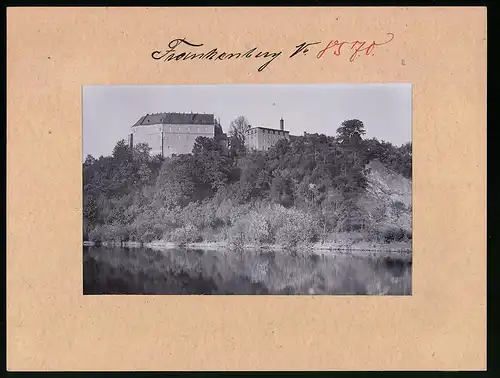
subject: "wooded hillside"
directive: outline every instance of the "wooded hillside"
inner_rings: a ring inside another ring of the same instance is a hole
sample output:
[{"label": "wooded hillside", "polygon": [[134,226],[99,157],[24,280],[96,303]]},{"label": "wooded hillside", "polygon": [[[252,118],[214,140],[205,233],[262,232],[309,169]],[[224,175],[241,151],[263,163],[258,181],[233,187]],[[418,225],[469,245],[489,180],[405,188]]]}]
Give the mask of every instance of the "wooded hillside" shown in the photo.
[{"label": "wooded hillside", "polygon": [[123,139],[117,143],[111,156],[95,158],[88,156],[83,164],[84,224],[84,239],[93,241],[134,240],[145,242],[163,240],[181,244],[190,242],[227,240],[234,244],[280,244],[290,248],[305,243],[332,240],[338,233],[352,232],[360,233],[368,240],[389,241],[411,239],[411,175],[412,169],[411,142],[398,147],[387,142],[362,138],[365,132],[363,124],[360,120],[347,120],[339,127],[335,136],[317,134],[295,137],[292,141],[282,140],[267,151],[247,151],[240,147],[224,154],[215,140],[202,137],[197,138],[191,154],[164,159],[160,156],[150,156],[148,145],[137,145],[131,150]]}]

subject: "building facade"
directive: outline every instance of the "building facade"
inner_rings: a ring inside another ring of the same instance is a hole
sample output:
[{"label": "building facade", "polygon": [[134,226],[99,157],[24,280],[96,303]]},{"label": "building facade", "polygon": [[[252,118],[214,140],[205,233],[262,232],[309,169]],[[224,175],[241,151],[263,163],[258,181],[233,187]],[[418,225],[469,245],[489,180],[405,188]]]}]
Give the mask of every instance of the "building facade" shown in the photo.
[{"label": "building facade", "polygon": [[165,157],[176,155],[191,153],[196,139],[198,137],[216,138],[223,149],[227,149],[227,135],[222,132],[222,128],[213,114],[185,113],[158,113],[154,114],[147,114],[139,119],[132,127],[132,132],[129,137],[129,142],[132,146],[141,143],[146,143],[152,148],[151,155],[159,154]]},{"label": "building facade", "polygon": [[275,144],[281,139],[290,139],[290,133],[284,129],[284,121],[282,118],[280,121],[280,128],[276,129],[261,127],[252,127],[247,131],[245,139],[245,144],[249,149],[262,150],[267,150]]}]

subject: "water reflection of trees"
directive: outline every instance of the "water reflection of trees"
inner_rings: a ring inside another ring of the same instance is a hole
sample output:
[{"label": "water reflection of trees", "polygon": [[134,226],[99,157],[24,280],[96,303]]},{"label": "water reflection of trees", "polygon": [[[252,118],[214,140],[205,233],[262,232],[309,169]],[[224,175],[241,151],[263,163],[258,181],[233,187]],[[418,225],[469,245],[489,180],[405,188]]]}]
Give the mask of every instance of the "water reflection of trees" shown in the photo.
[{"label": "water reflection of trees", "polygon": [[308,253],[294,256],[288,253],[268,251],[216,251],[177,249],[166,250],[111,248],[92,248],[87,252],[84,272],[88,290],[111,293],[190,294],[356,294],[380,294],[407,295],[411,294],[411,266],[394,264],[370,258],[361,258],[353,256],[338,256],[328,257]]}]

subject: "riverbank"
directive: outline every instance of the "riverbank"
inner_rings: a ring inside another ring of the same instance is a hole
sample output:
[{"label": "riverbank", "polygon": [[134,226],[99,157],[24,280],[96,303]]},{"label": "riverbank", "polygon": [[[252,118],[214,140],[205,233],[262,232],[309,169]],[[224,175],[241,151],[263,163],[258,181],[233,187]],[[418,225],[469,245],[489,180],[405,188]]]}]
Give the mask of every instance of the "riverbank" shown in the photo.
[{"label": "riverbank", "polygon": [[[284,248],[280,245],[255,245],[247,244],[238,248],[232,246],[226,242],[212,242],[190,243],[181,246],[175,243],[162,241],[156,241],[148,243],[132,242],[103,242],[99,244],[108,247],[118,246],[131,248],[136,247],[144,247],[157,250],[172,249],[181,247],[189,249],[224,250],[230,250],[239,249],[257,251],[307,251],[319,255],[336,255],[340,254],[345,255],[364,256],[390,258],[402,258],[406,260],[411,260],[412,252],[411,242],[377,243],[362,242],[354,243],[349,245],[344,243],[318,243],[305,246],[299,246],[292,250]],[[92,247],[97,243],[85,241],[83,246]]]},{"label": "riverbank", "polygon": [[[278,244],[268,245],[256,245],[246,244],[239,249],[255,251],[278,251],[282,252],[289,251],[293,251],[310,252],[319,255],[344,255],[365,256],[389,258],[402,258],[406,260],[411,260],[412,252],[411,243],[390,243],[386,244],[378,243],[359,242],[354,244],[349,245],[338,243],[317,243],[309,245],[299,246],[293,249],[288,249]],[[220,242],[209,243],[203,242],[201,243],[191,243],[184,246],[185,248],[194,249],[223,250],[227,250],[236,249],[228,243]],[[145,247],[153,249],[168,249],[180,247],[174,243],[168,242],[158,241],[144,244]]]}]

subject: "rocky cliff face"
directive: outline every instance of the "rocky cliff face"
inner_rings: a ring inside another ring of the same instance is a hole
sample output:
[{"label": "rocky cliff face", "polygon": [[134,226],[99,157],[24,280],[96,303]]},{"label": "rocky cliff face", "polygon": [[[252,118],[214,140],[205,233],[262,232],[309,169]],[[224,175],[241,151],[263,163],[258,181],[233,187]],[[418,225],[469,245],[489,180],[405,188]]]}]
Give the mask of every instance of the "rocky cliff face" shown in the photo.
[{"label": "rocky cliff face", "polygon": [[373,160],[365,167],[369,170],[367,174],[368,184],[366,192],[360,200],[360,205],[367,213],[372,224],[378,229],[382,230],[390,228],[400,228],[411,232],[412,228],[412,181],[393,171],[384,166],[379,160]]}]

